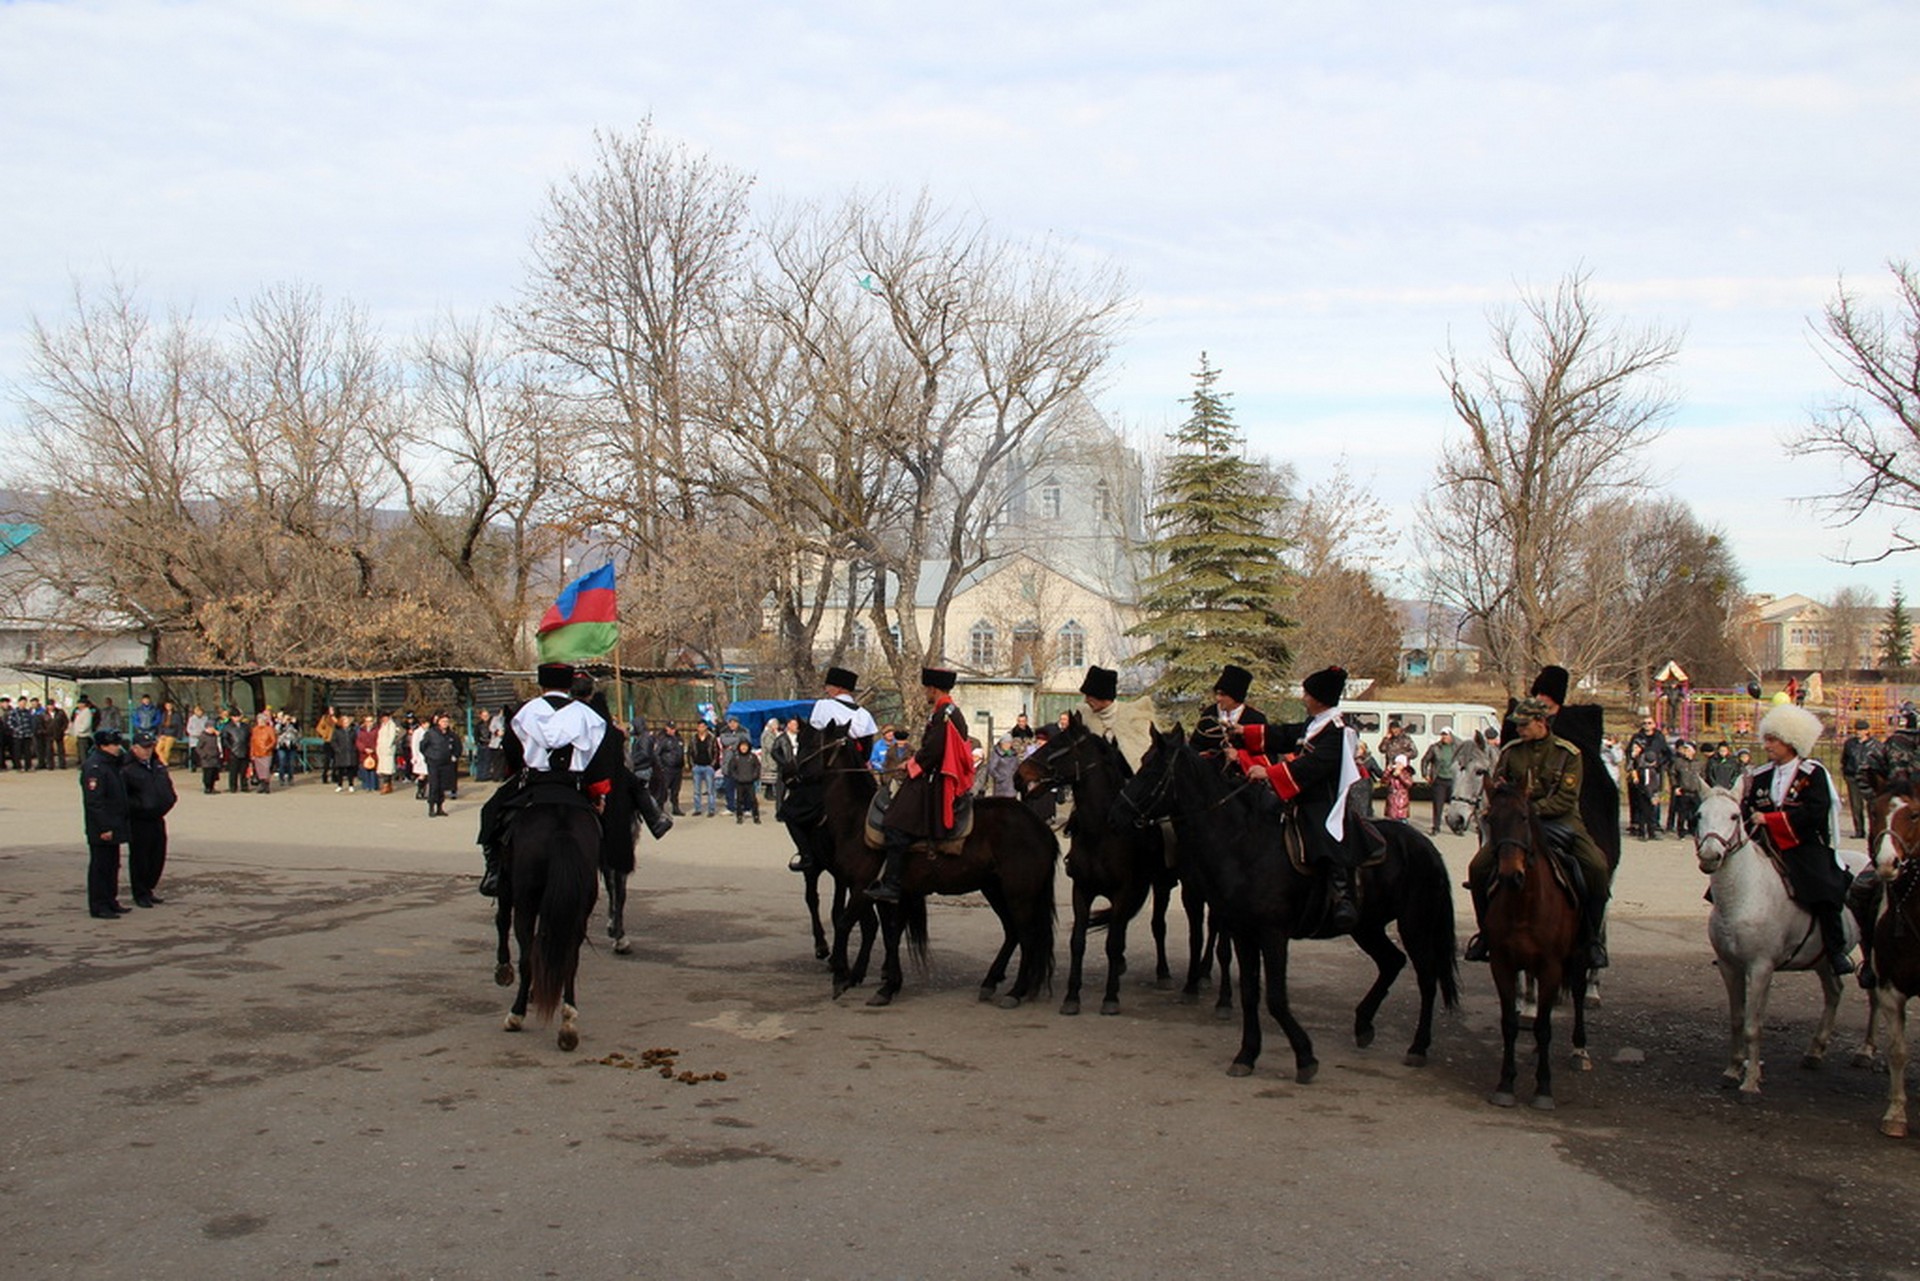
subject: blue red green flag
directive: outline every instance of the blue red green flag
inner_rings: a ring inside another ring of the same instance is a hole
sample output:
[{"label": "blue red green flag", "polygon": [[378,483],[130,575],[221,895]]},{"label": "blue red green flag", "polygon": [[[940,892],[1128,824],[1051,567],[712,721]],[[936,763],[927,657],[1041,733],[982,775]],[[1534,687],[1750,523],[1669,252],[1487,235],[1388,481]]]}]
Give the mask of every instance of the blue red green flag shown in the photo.
[{"label": "blue red green flag", "polygon": [[544,615],[537,629],[537,645],[540,662],[581,662],[601,658],[614,649],[618,639],[618,613],[613,566],[609,563],[570,583]]}]

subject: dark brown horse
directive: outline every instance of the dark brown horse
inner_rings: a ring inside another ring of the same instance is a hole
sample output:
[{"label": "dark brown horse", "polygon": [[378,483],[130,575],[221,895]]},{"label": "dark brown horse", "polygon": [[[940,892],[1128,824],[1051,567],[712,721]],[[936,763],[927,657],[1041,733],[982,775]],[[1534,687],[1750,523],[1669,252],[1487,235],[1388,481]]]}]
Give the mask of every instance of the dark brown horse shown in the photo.
[{"label": "dark brown horse", "polygon": [[[1118,1015],[1121,976],[1125,971],[1126,928],[1151,895],[1155,906],[1150,923],[1156,951],[1156,984],[1170,987],[1171,977],[1166,951],[1166,911],[1178,879],[1167,860],[1159,828],[1116,822],[1116,802],[1131,771],[1113,743],[1087,729],[1076,712],[1065,730],[1056,734],[1022,760],[1015,776],[1024,787],[1068,785],[1073,795],[1067,870],[1073,887],[1073,922],[1066,993],[1060,1011],[1064,1015],[1079,1014],[1087,933],[1095,924],[1106,927],[1107,976],[1101,1014]],[[1190,919],[1190,981],[1196,984],[1204,938],[1198,917]],[[1097,917],[1092,906],[1103,897],[1110,909]]]},{"label": "dark brown horse", "polygon": [[[980,986],[980,1000],[991,1000],[1004,980],[1013,951],[1018,947],[1021,959],[1012,985],[999,1003],[1009,1009],[1050,985],[1053,968],[1054,874],[1059,849],[1051,829],[1023,803],[1007,798],[976,798],[972,828],[959,853],[948,855],[917,851],[906,861],[898,904],[879,904],[883,949],[882,982],[867,1004],[889,1005],[903,983],[898,947],[904,931],[915,957],[924,957],[926,942],[926,895],[980,892],[1003,925],[1003,943]],[[857,889],[848,908],[836,919],[831,961],[836,999],[855,981],[846,961],[848,935],[884,862],[881,852],[867,846],[864,825],[878,786],[870,769],[836,726],[823,731],[822,759],[826,777],[826,829],[831,835],[838,866]]]},{"label": "dark brown horse", "polygon": [[1579,906],[1555,876],[1545,833],[1522,786],[1502,779],[1487,788],[1484,825],[1486,839],[1496,851],[1495,881],[1486,908],[1482,934],[1489,948],[1493,977],[1500,1001],[1503,1054],[1500,1080],[1488,1100],[1497,1106],[1512,1107],[1515,1103],[1518,979],[1524,972],[1537,984],[1537,1006],[1533,1023],[1536,1048],[1536,1091],[1532,1106],[1546,1111],[1553,1108],[1550,1052],[1552,1011],[1563,987],[1572,993],[1574,1059],[1583,1069],[1591,1066],[1585,1047],[1586,949]]}]

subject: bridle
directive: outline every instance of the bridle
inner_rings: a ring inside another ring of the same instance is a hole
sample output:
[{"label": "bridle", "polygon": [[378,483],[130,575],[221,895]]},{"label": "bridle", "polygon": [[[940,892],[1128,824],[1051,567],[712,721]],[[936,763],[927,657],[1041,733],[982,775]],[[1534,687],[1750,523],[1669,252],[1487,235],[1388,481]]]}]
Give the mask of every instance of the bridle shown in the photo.
[{"label": "bridle", "polygon": [[[1737,834],[1733,839],[1718,831],[1702,832],[1696,836],[1696,858],[1703,872],[1711,874],[1719,869],[1731,856],[1750,843],[1750,834],[1745,824],[1739,821],[1736,811],[1735,830]],[[1719,846],[1719,852],[1709,867],[1707,851],[1710,840]]]}]

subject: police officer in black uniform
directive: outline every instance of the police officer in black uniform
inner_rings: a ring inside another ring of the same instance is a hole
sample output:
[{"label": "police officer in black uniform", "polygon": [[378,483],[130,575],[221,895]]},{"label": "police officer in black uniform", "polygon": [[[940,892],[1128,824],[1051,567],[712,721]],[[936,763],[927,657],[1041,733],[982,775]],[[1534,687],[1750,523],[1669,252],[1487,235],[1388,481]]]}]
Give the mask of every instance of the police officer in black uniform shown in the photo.
[{"label": "police officer in black uniform", "polygon": [[120,760],[124,745],[119,729],[101,729],[92,736],[92,747],[82,765],[80,779],[83,798],[83,819],[89,854],[87,889],[89,914],[96,919],[116,919],[130,910],[117,901],[121,844],[129,838],[130,809]]},{"label": "police officer in black uniform", "polygon": [[122,770],[129,810],[128,837],[129,841],[128,868],[133,901],[140,908],[152,908],[165,902],[154,891],[164,869],[167,853],[166,817],[178,798],[169,770],[157,753],[157,736],[149,730],[134,734],[130,753],[124,758]]}]

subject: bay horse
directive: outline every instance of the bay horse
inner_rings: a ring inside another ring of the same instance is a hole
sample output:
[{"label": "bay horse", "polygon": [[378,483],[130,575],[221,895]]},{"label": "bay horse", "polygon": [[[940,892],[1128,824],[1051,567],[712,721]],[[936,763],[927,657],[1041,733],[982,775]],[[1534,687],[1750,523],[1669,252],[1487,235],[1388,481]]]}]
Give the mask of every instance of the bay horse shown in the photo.
[{"label": "bay horse", "polygon": [[597,815],[572,793],[572,802],[530,804],[517,815],[506,837],[503,854],[506,875],[497,906],[498,947],[495,980],[502,987],[515,982],[508,947],[509,930],[517,943],[520,968],[518,994],[503,1024],[505,1031],[520,1031],[530,1006],[544,1024],[560,1011],[559,1048],[571,1052],[579,1042],[575,988],[579,953],[598,894],[597,869],[601,832]]},{"label": "bay horse", "polygon": [[1524,973],[1535,981],[1537,992],[1533,1024],[1536,1052],[1536,1089],[1532,1107],[1553,1110],[1550,1048],[1552,1011],[1564,986],[1572,995],[1574,1063],[1584,1070],[1592,1066],[1585,1047],[1586,949],[1580,909],[1573,896],[1555,877],[1544,831],[1522,784],[1503,779],[1492,782],[1486,791],[1485,836],[1497,853],[1495,880],[1487,901],[1481,932],[1489,950],[1493,977],[1500,1002],[1503,1055],[1499,1080],[1488,1101],[1499,1107],[1515,1106],[1516,1042],[1519,1026],[1519,977]]},{"label": "bay horse", "polygon": [[[1284,845],[1284,826],[1290,821],[1268,784],[1232,778],[1201,756],[1178,727],[1166,733],[1153,731],[1153,745],[1136,776],[1123,789],[1119,808],[1139,824],[1170,820],[1176,832],[1182,877],[1192,877],[1231,939],[1241,967],[1242,1038],[1228,1075],[1249,1076],[1263,1047],[1260,1012],[1263,972],[1269,1009],[1294,1050],[1296,1082],[1312,1082],[1318,1067],[1309,1035],[1291,1012],[1287,986],[1288,947],[1291,939],[1335,937],[1320,925],[1325,914],[1320,875],[1299,872]],[[1387,846],[1383,860],[1359,871],[1360,924],[1352,931],[1353,941],[1375,962],[1378,975],[1354,1012],[1355,1044],[1366,1048],[1375,1037],[1374,1016],[1411,955],[1422,1007],[1404,1063],[1417,1067],[1427,1064],[1436,991],[1450,1010],[1458,1002],[1452,891],[1444,862],[1431,841],[1404,822],[1385,821],[1376,825]],[[1386,936],[1387,924],[1396,924],[1405,953]]]},{"label": "bay horse", "polygon": [[[1072,884],[1074,921],[1070,938],[1068,980],[1060,1014],[1072,1016],[1080,1012],[1084,959],[1088,929],[1102,924],[1106,928],[1107,977],[1100,1013],[1117,1016],[1128,926],[1151,895],[1154,906],[1150,924],[1156,951],[1155,980],[1164,987],[1172,981],[1166,953],[1166,911],[1179,877],[1169,867],[1158,827],[1123,825],[1113,822],[1120,792],[1131,772],[1117,747],[1103,736],[1088,730],[1079,714],[1071,712],[1067,728],[1055,734],[1021,761],[1014,777],[1025,788],[1066,785],[1074,798],[1067,869]],[[1201,921],[1190,911],[1190,983],[1195,985],[1204,941]],[[1099,897],[1108,900],[1109,910],[1097,918],[1092,906]]]},{"label": "bay horse", "polygon": [[[980,986],[979,1000],[993,1000],[1016,947],[1021,955],[1012,985],[998,1003],[1009,1010],[1051,984],[1053,968],[1054,874],[1059,845],[1044,821],[1019,799],[975,797],[973,825],[958,854],[914,853],[905,861],[898,904],[878,903],[883,954],[881,983],[866,1004],[888,1006],[904,982],[898,952],[903,932],[914,957],[923,961],[926,949],[926,895],[980,892],[994,911],[1003,929],[1003,942]],[[841,726],[823,729],[822,762],[826,777],[825,812],[837,864],[855,888],[849,907],[836,918],[831,960],[835,999],[856,981],[846,962],[848,936],[862,908],[873,903],[864,895],[883,868],[883,853],[866,845],[865,825],[878,785],[870,769],[847,739]]]},{"label": "bay horse", "polygon": [[1906,1013],[1908,1001],[1920,993],[1920,806],[1906,804],[1896,807],[1889,824],[1889,846],[1875,858],[1875,868],[1886,892],[1887,905],[1874,930],[1878,977],[1874,996],[1880,1031],[1884,1032],[1889,1080],[1889,1103],[1878,1128],[1889,1137],[1904,1138],[1908,1133],[1906,1071],[1908,1060]]}]

